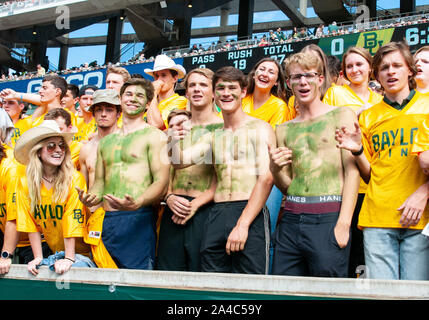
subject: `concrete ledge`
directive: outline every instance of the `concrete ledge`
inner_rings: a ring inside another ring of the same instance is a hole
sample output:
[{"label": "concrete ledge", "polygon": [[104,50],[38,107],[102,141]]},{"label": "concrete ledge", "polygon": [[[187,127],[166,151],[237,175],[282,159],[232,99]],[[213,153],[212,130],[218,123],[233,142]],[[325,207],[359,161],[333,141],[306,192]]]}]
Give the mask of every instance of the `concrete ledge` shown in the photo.
[{"label": "concrete ledge", "polygon": [[429,299],[429,281],[381,280],[355,279],[345,279],[256,275],[213,273],[178,272],[112,269],[73,268],[64,275],[59,275],[45,267],[40,268],[39,273],[36,277],[28,273],[26,265],[13,265],[9,273],[0,277],[0,283],[2,278],[8,279],[42,281],[68,281],[74,283],[155,288],[182,290],[188,290],[272,295],[277,299],[283,296],[334,298],[372,299]]}]

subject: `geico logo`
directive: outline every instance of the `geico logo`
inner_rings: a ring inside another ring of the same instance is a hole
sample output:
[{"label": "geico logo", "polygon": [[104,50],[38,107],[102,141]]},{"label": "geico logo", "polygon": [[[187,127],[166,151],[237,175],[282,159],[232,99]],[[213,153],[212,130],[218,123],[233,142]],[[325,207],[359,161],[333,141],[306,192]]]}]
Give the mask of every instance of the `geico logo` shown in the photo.
[{"label": "geico logo", "polygon": [[[89,84],[97,86],[99,88],[101,88],[104,82],[104,73],[100,71],[96,71],[92,72],[75,74],[70,75],[65,78],[68,83],[74,84],[80,87]],[[28,82],[27,89],[27,93],[36,93],[39,91],[42,84],[42,78],[37,80],[32,80]]]}]

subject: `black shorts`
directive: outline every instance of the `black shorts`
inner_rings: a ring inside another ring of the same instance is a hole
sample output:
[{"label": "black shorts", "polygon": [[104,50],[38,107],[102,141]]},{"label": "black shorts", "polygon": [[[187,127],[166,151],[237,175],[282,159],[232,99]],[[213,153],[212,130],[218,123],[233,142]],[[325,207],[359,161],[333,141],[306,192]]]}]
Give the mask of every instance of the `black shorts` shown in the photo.
[{"label": "black shorts", "polygon": [[[34,258],[31,246],[29,245],[30,246],[18,247],[15,252],[15,253],[18,258],[19,265],[20,264],[27,264],[34,259]],[[48,256],[53,254],[51,250],[46,242],[42,242],[42,250],[43,258],[47,258]]]},{"label": "black shorts", "polygon": [[[176,224],[172,220],[173,213],[167,205],[162,216],[161,221],[157,254],[157,265],[156,269],[160,270],[181,271],[192,271],[196,272],[201,270],[200,253],[201,240],[203,235],[205,222],[213,204],[212,203],[201,206],[194,216],[183,225]],[[194,197],[180,196],[192,201]]]},{"label": "black shorts", "polygon": [[345,278],[348,274],[348,266],[350,250],[351,234],[346,248],[340,248],[336,240],[334,233],[334,228],[338,219],[339,213],[309,214],[295,214],[285,211],[278,225],[274,235],[274,249],[272,273],[278,275],[303,276],[328,277],[340,277]]},{"label": "black shorts", "polygon": [[269,233],[269,213],[265,208],[260,212],[249,227],[248,237],[243,250],[238,252],[234,252],[229,255],[226,252],[226,245],[229,234],[236,225],[237,222],[248,202],[249,201],[239,201],[215,203],[206,222],[205,229],[201,246],[201,263],[202,271],[209,272],[241,273],[254,274],[267,274],[269,261],[269,244],[270,240]]}]

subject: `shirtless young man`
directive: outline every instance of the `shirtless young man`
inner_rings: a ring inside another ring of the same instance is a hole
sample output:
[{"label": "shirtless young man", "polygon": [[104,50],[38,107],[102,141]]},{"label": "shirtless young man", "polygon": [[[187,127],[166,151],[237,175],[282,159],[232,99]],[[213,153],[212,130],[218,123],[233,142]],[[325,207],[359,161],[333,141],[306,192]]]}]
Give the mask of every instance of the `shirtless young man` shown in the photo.
[{"label": "shirtless young man", "polygon": [[[205,222],[208,216],[214,196],[216,185],[216,179],[212,164],[199,164],[188,168],[171,170],[169,190],[165,198],[167,206],[163,214],[160,229],[158,249],[158,269],[163,270],[190,271],[200,271],[200,248]],[[214,96],[212,83],[213,71],[203,68],[197,68],[188,73],[185,79],[186,96],[190,102],[192,117],[190,123],[192,127],[191,132],[188,138],[190,144],[195,143],[202,135],[223,127],[223,122],[214,110],[213,101]],[[169,129],[175,130],[183,126],[183,121],[189,121],[189,111],[178,109],[171,111],[168,118]]]},{"label": "shirtless young man", "polygon": [[[117,121],[121,113],[121,103],[119,98],[119,94],[116,90],[110,89],[96,91],[93,96],[93,103],[89,109],[93,114],[98,130],[91,140],[82,146],[79,159],[80,163],[80,170],[85,178],[88,188],[93,187],[95,176],[95,171],[97,156],[97,149],[101,139],[117,130]],[[84,241],[90,245],[93,259],[99,268],[118,268],[106,250],[101,240],[102,228],[105,212],[100,203],[100,205],[94,207],[88,208],[91,213],[86,226],[86,231],[84,235]]]},{"label": "shirtless young man", "polygon": [[39,106],[30,117],[25,118],[29,128],[40,125],[43,121],[45,114],[49,111],[56,108],[61,108],[61,100],[65,95],[67,91],[67,83],[65,79],[56,75],[48,75],[43,78],[41,87],[40,88],[38,94],[30,93],[23,93],[17,92],[11,89],[5,89],[1,91],[1,95],[5,100],[12,99],[17,99],[20,101],[24,101]]},{"label": "shirtless young man", "polygon": [[90,141],[83,145],[81,149],[79,161],[80,161],[81,172],[84,176],[86,180],[89,189],[94,183],[98,144],[101,139],[111,133],[115,132],[117,129],[116,123],[121,113],[119,95],[114,89],[105,89],[103,90],[97,90],[93,96],[93,103],[89,109],[93,114],[97,127],[97,132]]},{"label": "shirtless young man", "polygon": [[153,87],[149,81],[142,79],[129,79],[121,89],[121,104],[123,115],[123,126],[119,131],[110,134],[100,140],[98,148],[94,183],[87,194],[80,190],[81,201],[88,207],[92,207],[102,202],[106,212],[103,223],[103,230],[101,238],[107,250],[119,268],[142,269],[152,269],[154,264],[156,239],[155,228],[155,217],[151,206],[162,198],[167,191],[170,166],[168,162],[165,133],[145,123],[142,117],[148,102],[153,98]]},{"label": "shirtless young man", "polygon": [[[217,179],[217,183],[214,199],[215,203],[209,215],[201,244],[201,270],[208,272],[224,272],[266,274],[268,270],[269,231],[268,213],[263,208],[271,190],[273,181],[269,168],[269,160],[268,145],[275,146],[275,135],[270,125],[264,121],[252,117],[245,114],[242,108],[241,101],[246,95],[246,85],[243,73],[239,70],[232,67],[225,67],[218,70],[213,77],[213,82],[216,105],[221,108],[224,121],[224,128],[205,135],[195,144],[183,151],[183,155],[191,154],[191,164],[211,160]],[[177,139],[184,133],[178,132],[173,139]],[[173,147],[173,152],[177,152],[178,147],[176,143]],[[183,166],[187,162],[185,158]],[[173,157],[173,161],[178,160]]]},{"label": "shirtless young man", "polygon": [[336,148],[335,129],[343,125],[352,128],[356,119],[355,113],[347,107],[339,108],[326,105],[320,100],[321,88],[325,80],[322,74],[323,66],[318,58],[308,53],[299,53],[287,58],[286,65],[287,83],[291,88],[300,107],[300,115],[292,121],[276,126],[277,148],[270,150],[271,158],[270,166],[276,186],[287,196],[284,213],[277,227],[274,244],[273,268],[271,273],[281,275],[347,277],[349,253],[349,230],[356,201],[359,183],[359,172],[352,155]]}]

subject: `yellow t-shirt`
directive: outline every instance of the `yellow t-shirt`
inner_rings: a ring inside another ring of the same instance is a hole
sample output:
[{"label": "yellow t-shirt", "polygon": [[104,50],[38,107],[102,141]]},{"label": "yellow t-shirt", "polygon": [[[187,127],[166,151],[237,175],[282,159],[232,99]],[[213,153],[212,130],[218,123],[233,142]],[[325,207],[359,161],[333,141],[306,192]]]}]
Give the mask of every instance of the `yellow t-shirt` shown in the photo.
[{"label": "yellow t-shirt", "polygon": [[27,118],[30,123],[31,127],[31,128],[39,126],[44,120],[44,116],[45,116],[47,112],[46,112],[40,116],[35,118],[36,119],[31,118],[33,117],[31,116]]},{"label": "yellow t-shirt", "polygon": [[[362,133],[362,143],[369,156],[368,160],[371,165],[371,176],[365,198],[360,212],[358,226],[361,228],[366,227],[389,228],[403,228],[399,222],[402,212],[397,210],[409,196],[428,180],[421,171],[417,157],[411,153],[414,137],[417,133],[423,120],[427,117],[427,107],[429,103],[429,97],[416,92],[410,102],[401,110],[397,110],[383,101],[362,112],[359,118],[359,122]],[[427,206],[418,224],[409,229],[423,229],[429,220],[429,207]]]},{"label": "yellow t-shirt", "polygon": [[341,107],[346,106],[350,108],[356,112],[360,110],[363,106],[371,106],[383,100],[383,96],[373,91],[368,88],[370,93],[369,97],[368,102],[364,102],[350,87],[349,85],[344,85],[342,86],[331,86],[327,91],[323,99],[324,103],[332,106]]},{"label": "yellow t-shirt", "polygon": [[253,103],[253,95],[247,95],[242,101],[243,111],[249,115],[267,122],[275,129],[275,126],[284,122],[292,119],[287,106],[285,102],[281,99],[273,95],[261,106],[255,110]]},{"label": "yellow t-shirt", "polygon": [[296,118],[297,114],[296,108],[295,105],[295,96],[291,96],[288,101],[288,104],[287,104],[289,111],[290,116],[291,114],[292,119]]},{"label": "yellow t-shirt", "polygon": [[41,188],[41,202],[33,209],[30,208],[30,201],[26,175],[19,176],[18,188],[16,196],[17,216],[17,230],[21,232],[42,232],[46,241],[53,252],[60,251],[64,251],[64,238],[76,237],[75,251],[80,254],[89,255],[90,249],[88,245],[83,242],[84,228],[86,221],[86,211],[83,205],[80,201],[75,186],[86,191],[86,183],[84,177],[78,171],[74,170],[72,180],[67,197],[62,203],[55,203],[53,199],[53,188],[48,190],[43,184]]},{"label": "yellow t-shirt", "polygon": [[14,148],[16,144],[16,142],[24,132],[31,128],[30,123],[27,118],[23,119],[19,119],[14,125],[15,129],[11,139],[11,146]]},{"label": "yellow t-shirt", "polygon": [[71,159],[74,166],[78,171],[80,170],[80,166],[79,159],[82,143],[76,141],[72,141],[69,146],[70,147],[71,155]]},{"label": "yellow t-shirt", "polygon": [[12,202],[13,197],[14,189],[12,188],[14,175],[12,171],[13,171],[15,165],[13,161],[11,161],[9,157],[2,159],[0,166],[0,229],[4,235],[5,230],[5,226],[7,218],[7,215],[9,211],[9,206]]},{"label": "yellow t-shirt", "polygon": [[[180,94],[175,93],[170,97],[159,102],[158,107],[166,129],[168,128],[168,126],[167,119],[170,112],[175,109],[186,109],[187,107],[188,101],[185,97],[178,95]],[[144,114],[144,118],[147,122],[147,113]]]},{"label": "yellow t-shirt", "polygon": [[[346,106],[357,112],[364,106],[371,106],[378,103],[383,100],[383,96],[373,91],[368,88],[370,93],[369,97],[368,102],[364,102],[348,85],[339,86],[335,85],[330,87],[327,91],[323,99],[324,103],[329,105],[338,107],[342,107]],[[366,193],[367,185],[361,178],[360,182],[359,193]],[[368,154],[365,154],[367,157],[368,159]]]},{"label": "yellow t-shirt", "polygon": [[[11,221],[16,220],[16,201],[17,177],[19,172],[25,172],[25,167],[14,160],[13,156],[8,155],[8,157],[2,160],[0,167],[0,228],[3,233],[5,233],[5,229],[6,221]],[[19,241],[17,247],[29,246],[30,244],[27,233],[20,233]],[[13,152],[13,148],[9,150]]]},{"label": "yellow t-shirt", "polygon": [[75,135],[73,140],[79,142],[83,141],[84,140],[88,140],[89,136],[97,131],[97,125],[94,118],[88,123],[85,123],[84,119],[82,117],[78,117],[76,121],[76,127],[78,131]]},{"label": "yellow t-shirt", "polygon": [[[415,137],[411,152],[413,154],[417,155],[422,152],[429,150],[429,119],[427,116],[423,121],[421,125],[421,127]],[[421,95],[424,95],[429,96],[429,93],[425,93]]]}]

